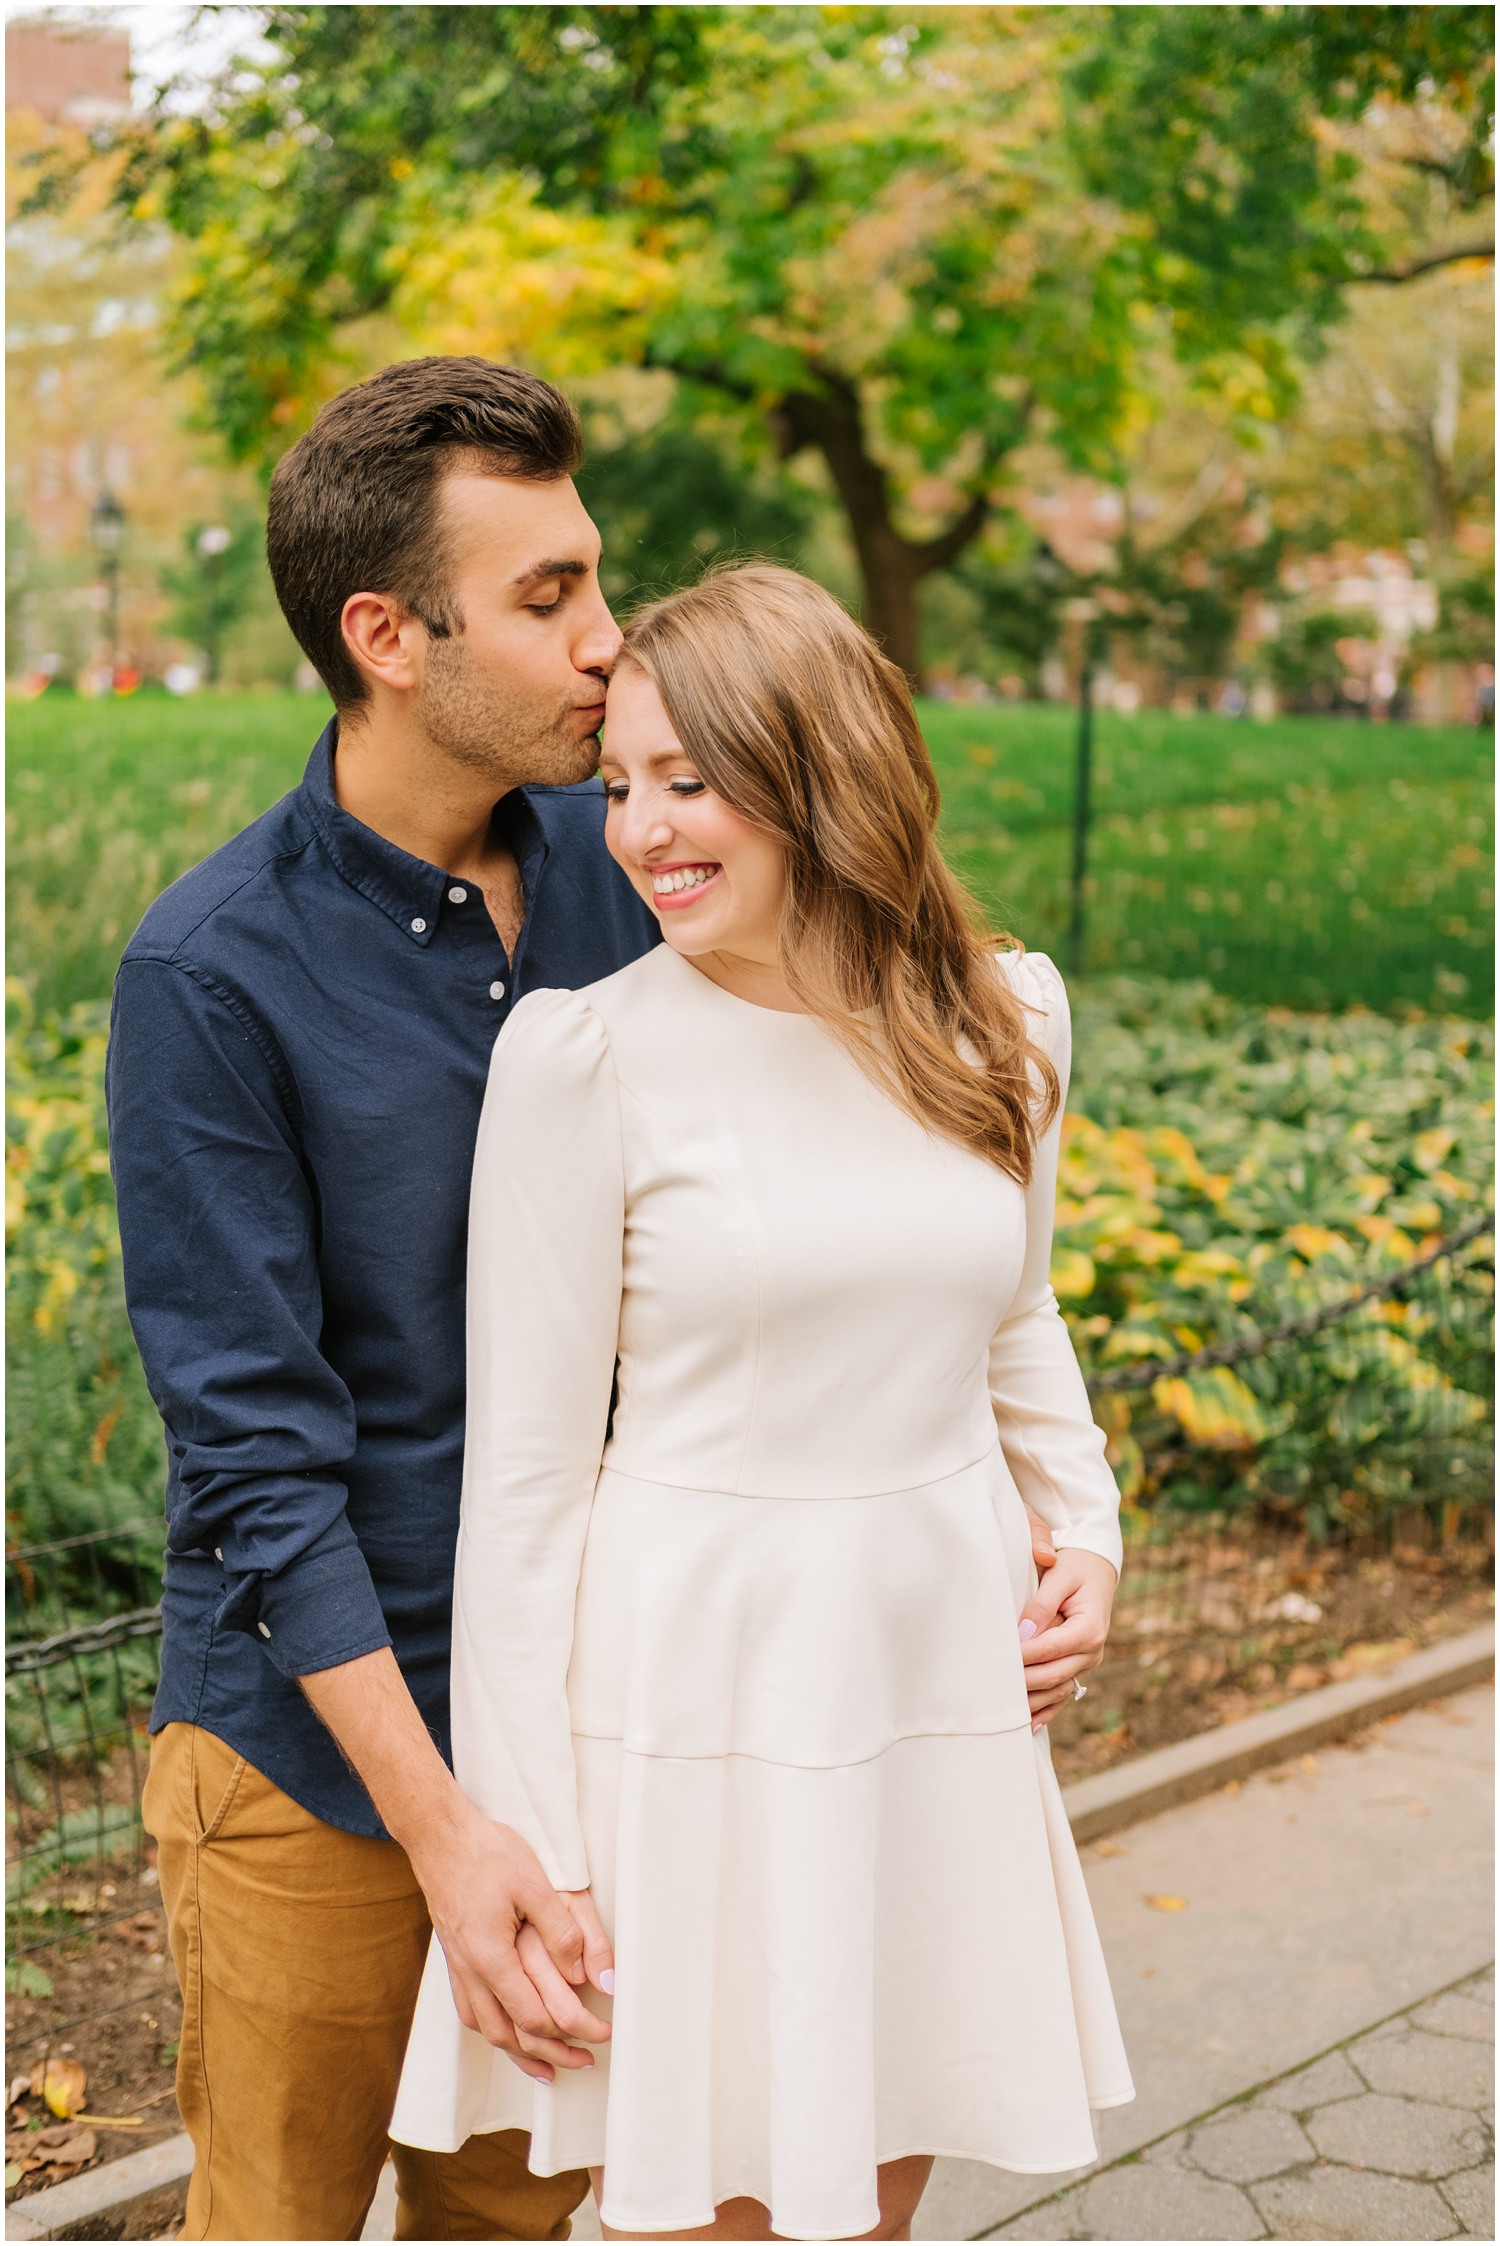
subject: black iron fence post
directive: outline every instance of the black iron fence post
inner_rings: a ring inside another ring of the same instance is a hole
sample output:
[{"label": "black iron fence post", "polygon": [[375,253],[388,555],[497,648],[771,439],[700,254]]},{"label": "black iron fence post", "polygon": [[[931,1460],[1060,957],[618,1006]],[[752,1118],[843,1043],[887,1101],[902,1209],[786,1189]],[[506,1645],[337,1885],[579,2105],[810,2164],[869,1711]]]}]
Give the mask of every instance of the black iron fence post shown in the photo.
[{"label": "black iron fence post", "polygon": [[1093,649],[1087,637],[1080,676],[1070,904],[1067,955],[1068,973],[1076,976],[1082,972],[1084,955],[1087,869],[1089,840],[1093,719]]}]

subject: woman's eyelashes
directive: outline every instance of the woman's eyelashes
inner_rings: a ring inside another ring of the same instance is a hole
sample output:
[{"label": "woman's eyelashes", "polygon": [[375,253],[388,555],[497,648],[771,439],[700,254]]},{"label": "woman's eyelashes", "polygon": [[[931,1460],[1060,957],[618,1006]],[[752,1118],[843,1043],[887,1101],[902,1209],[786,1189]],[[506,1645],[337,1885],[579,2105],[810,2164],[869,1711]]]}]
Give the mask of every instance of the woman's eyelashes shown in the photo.
[{"label": "woman's eyelashes", "polygon": [[[706,792],[706,784],[695,777],[683,775],[667,783],[668,792],[684,798],[696,797]],[[629,786],[627,782],[620,780],[606,783],[604,791],[608,802],[618,803],[625,801],[629,793]]]}]

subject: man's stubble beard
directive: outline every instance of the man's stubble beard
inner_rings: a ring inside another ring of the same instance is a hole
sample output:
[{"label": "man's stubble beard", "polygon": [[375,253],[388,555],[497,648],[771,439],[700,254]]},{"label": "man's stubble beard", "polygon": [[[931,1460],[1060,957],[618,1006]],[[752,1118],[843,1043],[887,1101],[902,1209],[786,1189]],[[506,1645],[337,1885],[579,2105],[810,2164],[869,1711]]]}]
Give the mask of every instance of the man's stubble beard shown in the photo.
[{"label": "man's stubble beard", "polygon": [[482,775],[500,795],[522,785],[568,786],[588,779],[597,769],[600,751],[597,733],[581,738],[570,720],[575,704],[541,706],[515,694],[468,659],[461,634],[431,640],[418,703],[418,716],[426,736],[442,754],[465,770]]}]

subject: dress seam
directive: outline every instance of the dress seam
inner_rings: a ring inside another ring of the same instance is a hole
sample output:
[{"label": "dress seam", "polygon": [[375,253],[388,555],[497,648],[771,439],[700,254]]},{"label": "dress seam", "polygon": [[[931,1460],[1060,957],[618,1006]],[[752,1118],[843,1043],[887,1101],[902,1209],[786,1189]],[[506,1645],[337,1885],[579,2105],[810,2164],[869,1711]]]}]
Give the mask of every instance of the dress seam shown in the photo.
[{"label": "dress seam", "polygon": [[905,1483],[877,1490],[863,1490],[842,1496],[823,1496],[815,1498],[790,1498],[777,1494],[752,1491],[709,1488],[700,1483],[677,1483],[633,1473],[614,1465],[607,1453],[601,1462],[601,1472],[647,1489],[661,1489],[696,1497],[725,1497],[754,1503],[829,1504],[870,1501],[878,1498],[922,1494],[939,1489],[991,1460],[998,1453],[1004,1458],[1004,1446],[997,1432],[995,1440],[971,1460],[918,1484]]},{"label": "dress seam", "polygon": [[[749,1255],[755,1300],[755,1345],[750,1378],[750,1394],[737,1474],[742,1472],[755,1428],[765,1346],[764,1286],[761,1255],[748,1210],[718,1167],[708,1163],[703,1170],[724,1195],[739,1220]],[[620,1098],[629,1097],[652,1123],[668,1134],[674,1147],[685,1152],[682,1134],[624,1078],[611,1044],[611,1055]],[[741,1495],[737,1490],[716,1494]]]},{"label": "dress seam", "polygon": [[697,1753],[675,1753],[631,1746],[621,1734],[592,1732],[573,1728],[569,1736],[574,1740],[618,1746],[623,1753],[639,1760],[665,1764],[696,1764],[748,1761],[767,1768],[812,1773],[833,1773],[867,1767],[907,1743],[949,1740],[980,1740],[1008,1738],[1029,1730],[1030,1714],[1012,1723],[983,1729],[903,1732],[868,1754],[837,1762],[796,1762],[743,1749],[716,1748]]}]

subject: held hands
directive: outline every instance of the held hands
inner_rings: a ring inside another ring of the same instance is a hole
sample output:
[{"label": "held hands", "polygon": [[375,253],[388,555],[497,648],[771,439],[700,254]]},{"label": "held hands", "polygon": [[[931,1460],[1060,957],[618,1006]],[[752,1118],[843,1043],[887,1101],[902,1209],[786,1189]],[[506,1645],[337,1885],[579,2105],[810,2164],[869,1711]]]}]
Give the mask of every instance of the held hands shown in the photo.
[{"label": "held hands", "polygon": [[1070,1546],[1055,1554],[1019,1619],[1033,1732],[1042,1727],[1074,1696],[1073,1680],[1102,1664],[1117,1579],[1113,1565],[1100,1555]]},{"label": "held hands", "polygon": [[590,1894],[554,1891],[533,1851],[521,1837],[463,1802],[457,1827],[435,1835],[415,1866],[446,1961],[460,2021],[502,2051],[536,2083],[551,2083],[555,2068],[574,2069],[593,2066],[593,2054],[579,2044],[603,2044],[611,2028],[581,2001],[585,1987],[613,1994],[613,1959]]},{"label": "held hands", "polygon": [[[554,1891],[532,1849],[515,1831],[491,1821],[460,1796],[457,1824],[446,1823],[413,1860],[447,1964],[456,2008],[463,2025],[481,2034],[537,2084],[551,2083],[556,2068],[583,2069],[595,2064],[587,2045],[607,2042],[611,2028],[582,2002],[585,1988],[613,1995],[613,1957],[588,1890]],[[1071,1696],[1071,1677],[1098,1665],[1108,1630],[1115,1577],[1109,1562],[1083,1551],[1055,1552],[1047,1524],[1028,1507],[1033,1556],[1043,1583],[1020,1617],[1023,1631],[1032,1624],[1023,1648],[1034,1729]]]}]

